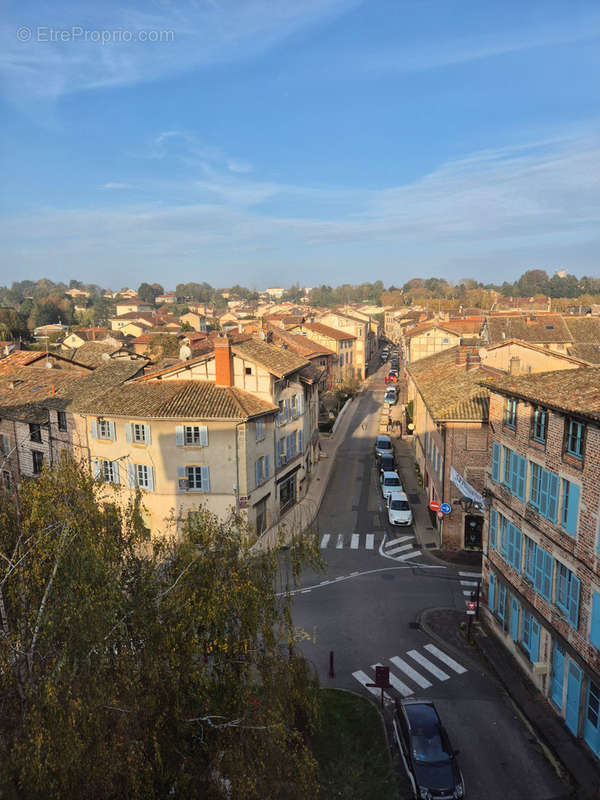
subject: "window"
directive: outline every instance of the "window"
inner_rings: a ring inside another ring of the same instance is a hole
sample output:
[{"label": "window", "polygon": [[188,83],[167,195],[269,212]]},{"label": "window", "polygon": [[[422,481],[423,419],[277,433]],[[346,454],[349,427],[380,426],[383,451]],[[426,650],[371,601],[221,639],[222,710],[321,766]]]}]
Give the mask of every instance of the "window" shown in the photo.
[{"label": "window", "polygon": [[99,419],[92,422],[92,436],[99,439],[111,440],[115,440],[116,437],[115,432],[115,426],[114,422],[108,421],[103,419]]},{"label": "window", "polygon": [[494,549],[496,548],[497,534],[497,524],[498,513],[494,508],[490,509],[489,526],[489,543],[490,547]]},{"label": "window", "polygon": [[39,451],[32,451],[32,469],[34,475],[38,475],[41,473],[43,464],[43,453]]},{"label": "window", "polygon": [[503,446],[503,458],[504,462],[503,479],[503,484],[509,488],[511,487],[511,479],[512,475],[511,470],[511,456],[513,455],[511,450],[505,446]]},{"label": "window", "polygon": [[280,513],[283,514],[296,503],[296,474],[294,474],[280,484]]},{"label": "window", "polygon": [[506,614],[506,598],[507,592],[505,583],[498,583],[498,593],[497,614],[500,619],[504,622]]},{"label": "window", "polygon": [[600,757],[600,686],[595,682],[590,680],[589,684],[586,714],[584,722],[584,730],[583,734],[586,742],[595,754]]},{"label": "window", "polygon": [[139,488],[146,489],[150,491],[154,491],[154,484],[153,467],[147,465],[128,463],[129,483],[130,488]]},{"label": "window", "polygon": [[541,515],[553,522],[556,522],[557,515],[559,480],[558,476],[544,469],[536,463],[531,462],[531,475],[530,502],[532,506],[538,510]]},{"label": "window", "polygon": [[34,442],[41,443],[42,441],[42,437],[40,424],[34,423],[30,423],[29,426],[30,436],[30,440]]},{"label": "window", "polygon": [[516,420],[517,404],[517,400],[513,398],[506,398],[505,411],[505,425],[513,430],[516,429]]},{"label": "window", "polygon": [[139,423],[132,423],[132,440],[137,443],[147,443],[148,439],[147,434],[147,429],[149,433],[149,426]]},{"label": "window", "polygon": [[67,432],[67,419],[66,412],[62,411],[57,411],[57,418],[58,430],[62,432]]},{"label": "window", "polygon": [[561,513],[561,525],[570,535],[575,536],[577,531],[577,527],[580,487],[577,485],[565,479],[561,479],[562,498]]},{"label": "window", "polygon": [[252,368],[250,367],[245,367],[245,374],[247,375],[251,375],[252,373]]},{"label": "window", "polygon": [[118,462],[105,459],[94,459],[94,478],[101,478],[107,482],[117,484],[119,483],[119,477]]},{"label": "window", "polygon": [[539,624],[530,613],[524,611],[523,616],[522,646],[528,654],[531,662],[537,662],[539,657],[539,638],[540,628]]},{"label": "window", "polygon": [[191,490],[203,490],[202,471],[202,466],[187,466],[186,469],[186,474],[188,482],[188,488]]},{"label": "window", "polygon": [[580,460],[583,458],[583,449],[584,427],[582,423],[577,422],[574,420],[569,420],[567,430],[566,450],[568,454]]},{"label": "window", "polygon": [[492,446],[492,479],[495,483],[499,481],[500,469],[500,446],[498,442],[494,442]]},{"label": "window", "polygon": [[495,608],[495,592],[496,578],[494,573],[490,572],[489,575],[488,598],[488,605],[489,609],[493,612]]},{"label": "window", "polygon": [[547,412],[545,409],[537,407],[534,411],[532,423],[532,429],[531,433],[534,440],[543,444],[546,442],[547,420]]},{"label": "window", "polygon": [[207,426],[191,425],[185,426],[176,426],[176,446],[208,446],[208,430]]},{"label": "window", "polygon": [[255,463],[255,472],[256,486],[260,485],[262,482],[270,477],[270,458],[269,453],[260,457]]},{"label": "window", "polygon": [[592,610],[590,634],[590,643],[600,651],[600,592],[594,591],[592,598]]},{"label": "window", "polygon": [[544,598],[550,602],[552,601],[553,568],[554,562],[552,556],[544,550],[538,545],[536,549],[536,567],[534,583],[535,588]]},{"label": "window", "polygon": [[260,441],[265,438],[265,421],[261,419],[256,421],[255,425],[256,429],[256,441]]},{"label": "window", "polygon": [[287,435],[286,440],[286,452],[288,461],[296,456],[297,453],[296,448],[296,433],[295,431]]},{"label": "window", "polygon": [[578,614],[580,587],[580,581],[570,570],[557,560],[556,565],[557,580],[556,591],[556,606],[567,614],[570,624],[576,629],[578,625]]},{"label": "window", "polygon": [[536,556],[537,544],[529,537],[525,535],[525,547],[524,570],[524,574],[533,582],[535,579],[535,574]]}]

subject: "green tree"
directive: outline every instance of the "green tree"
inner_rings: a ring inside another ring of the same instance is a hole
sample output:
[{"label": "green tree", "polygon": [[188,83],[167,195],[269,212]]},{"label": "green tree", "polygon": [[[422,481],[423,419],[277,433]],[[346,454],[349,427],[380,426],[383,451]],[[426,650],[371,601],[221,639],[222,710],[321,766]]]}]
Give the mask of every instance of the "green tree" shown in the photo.
[{"label": "green tree", "polygon": [[183,524],[180,540],[145,543],[140,496],[120,509],[106,485],[94,480],[72,460],[65,458],[56,470],[44,469],[38,481],[22,481],[14,497],[0,496],[0,632],[0,686],[3,713],[0,717],[0,785],[5,798],[191,798],[202,797],[292,798],[316,797],[315,764],[307,744],[315,714],[317,689],[304,661],[293,653],[289,587],[308,552],[299,541],[284,572],[274,553],[252,554],[242,521],[234,516],[226,525],[201,508]]},{"label": "green tree", "polygon": [[150,284],[143,282],[139,287],[137,291],[138,297],[142,300],[148,303],[154,304],[156,297],[164,293],[163,287],[158,284]]},{"label": "green tree", "polygon": [[20,337],[25,338],[29,338],[29,331],[24,317],[11,308],[0,308],[0,339],[7,340],[16,339]]}]

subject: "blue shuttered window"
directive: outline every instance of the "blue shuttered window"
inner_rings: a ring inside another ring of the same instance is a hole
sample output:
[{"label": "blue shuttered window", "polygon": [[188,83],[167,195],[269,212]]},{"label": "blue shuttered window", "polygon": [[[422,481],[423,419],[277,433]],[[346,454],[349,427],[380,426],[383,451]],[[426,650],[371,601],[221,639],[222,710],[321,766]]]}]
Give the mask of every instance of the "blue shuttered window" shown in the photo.
[{"label": "blue shuttered window", "polygon": [[565,479],[562,480],[562,502],[561,523],[566,532],[575,537],[577,531],[577,527],[579,504],[580,486]]},{"label": "blue shuttered window", "polygon": [[556,584],[556,606],[567,614],[570,624],[576,629],[578,625],[578,619],[580,588],[580,582],[576,575],[561,563],[557,561],[556,566],[557,579]]},{"label": "blue shuttered window", "polygon": [[500,467],[500,446],[498,442],[494,442],[492,446],[492,479],[495,483],[499,481]]},{"label": "blue shuttered window", "polygon": [[553,561],[552,556],[545,551],[538,545],[536,548],[536,569],[534,583],[536,589],[546,600],[551,601],[553,566]]},{"label": "blue shuttered window", "polygon": [[512,479],[512,456],[514,455],[511,450],[507,447],[503,445],[503,484],[509,489],[511,489]]},{"label": "blue shuttered window", "polygon": [[537,544],[530,538],[525,535],[525,548],[524,571],[525,575],[533,582],[535,579],[536,557]]},{"label": "blue shuttered window", "polygon": [[506,615],[506,601],[507,595],[506,584],[502,583],[498,583],[498,597],[497,614],[500,619],[504,622]]},{"label": "blue shuttered window", "polygon": [[558,476],[544,469],[540,466],[532,462],[531,467],[530,503],[544,516],[552,522],[556,522],[557,517],[558,499],[559,481]]},{"label": "blue shuttered window", "polygon": [[584,725],[584,738],[587,743],[595,754],[600,758],[600,686],[593,681],[589,681],[587,703]]},{"label": "blue shuttered window", "polygon": [[489,534],[489,544],[491,548],[496,549],[497,533],[497,524],[498,514],[495,509],[490,509]]},{"label": "blue shuttered window", "polygon": [[555,641],[554,645],[551,696],[552,700],[558,708],[562,710],[563,700],[564,675],[565,659],[565,652]]},{"label": "blue shuttered window", "polygon": [[519,613],[520,609],[518,601],[513,597],[511,601],[510,635],[513,641],[516,642],[518,641],[519,626]]},{"label": "blue shuttered window", "polygon": [[531,662],[537,662],[539,655],[539,644],[540,626],[532,615],[528,612],[524,612],[523,617],[523,627],[521,643],[523,647],[528,654]]},{"label": "blue shuttered window", "polygon": [[578,459],[582,459],[583,453],[583,437],[584,427],[582,423],[577,422],[574,420],[570,420],[568,424],[567,441],[567,453],[572,456]]},{"label": "blue shuttered window", "polygon": [[490,572],[489,575],[488,600],[488,605],[489,609],[493,612],[495,607],[495,589],[496,579],[494,573]]},{"label": "blue shuttered window", "polygon": [[591,627],[590,632],[590,642],[600,651],[600,592],[593,591]]}]

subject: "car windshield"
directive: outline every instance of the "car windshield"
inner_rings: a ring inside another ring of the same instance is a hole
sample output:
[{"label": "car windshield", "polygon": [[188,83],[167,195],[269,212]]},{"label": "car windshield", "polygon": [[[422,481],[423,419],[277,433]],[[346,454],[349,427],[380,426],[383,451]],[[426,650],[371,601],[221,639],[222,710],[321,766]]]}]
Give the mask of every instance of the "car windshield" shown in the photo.
[{"label": "car windshield", "polygon": [[412,750],[414,759],[419,762],[434,763],[448,763],[451,759],[451,754],[446,748],[438,731],[431,731],[425,732],[421,731],[413,733],[412,740]]},{"label": "car windshield", "polygon": [[409,511],[409,505],[407,501],[403,500],[393,500],[390,506],[392,510],[405,511]]},{"label": "car windshield", "polygon": [[380,449],[391,449],[391,442],[387,441],[379,441],[377,447]]},{"label": "car windshield", "polygon": [[385,478],[384,483],[385,486],[391,487],[396,486],[400,486],[400,480],[396,477],[388,477],[390,478]]}]

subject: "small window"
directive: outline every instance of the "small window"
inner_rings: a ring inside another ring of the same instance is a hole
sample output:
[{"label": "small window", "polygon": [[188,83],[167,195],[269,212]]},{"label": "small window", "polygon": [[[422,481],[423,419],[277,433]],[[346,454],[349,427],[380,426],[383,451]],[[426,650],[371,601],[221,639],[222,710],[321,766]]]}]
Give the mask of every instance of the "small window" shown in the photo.
[{"label": "small window", "polygon": [[245,367],[245,374],[247,375],[251,375],[252,373],[252,367]]},{"label": "small window", "polygon": [[582,459],[583,451],[584,425],[581,423],[574,420],[568,420],[566,450],[568,454],[578,459]]},{"label": "small window", "polygon": [[537,407],[534,411],[532,423],[532,438],[536,441],[545,444],[546,440],[547,424],[547,412],[545,409]]},{"label": "small window", "polygon": [[256,441],[262,441],[265,437],[265,421],[260,419],[255,422],[256,428]]},{"label": "small window", "polygon": [[202,475],[202,466],[189,466],[186,468],[186,472],[188,483],[189,489],[194,490],[203,490]]},{"label": "small window", "polygon": [[133,441],[139,443],[146,443],[146,425],[139,423],[133,423],[132,425]]},{"label": "small window", "polygon": [[39,451],[32,451],[32,466],[34,475],[38,475],[41,473],[43,464],[43,453]]},{"label": "small window", "polygon": [[116,471],[113,462],[109,460],[103,459],[100,463],[101,474],[103,479],[107,482],[116,483],[116,477],[115,473]]},{"label": "small window", "polygon": [[29,423],[30,436],[30,440],[34,442],[41,443],[42,441],[42,437],[40,424],[34,423]]},{"label": "small window", "polygon": [[67,419],[66,412],[62,411],[58,411],[57,416],[58,430],[62,432],[67,432]]},{"label": "small window", "polygon": [[516,420],[517,400],[513,398],[506,398],[505,415],[505,425],[510,428],[514,430],[516,427]]},{"label": "small window", "polygon": [[99,439],[112,439],[112,427],[111,422],[103,419],[99,419],[97,423],[97,430]]},{"label": "small window", "polygon": [[185,445],[199,445],[203,444],[203,438],[201,432],[201,426],[184,426]]},{"label": "small window", "polygon": [[138,488],[150,488],[150,471],[148,466],[141,464],[135,464],[135,475]]}]

